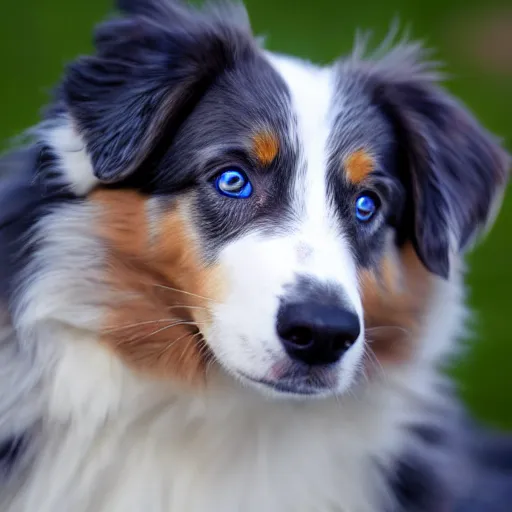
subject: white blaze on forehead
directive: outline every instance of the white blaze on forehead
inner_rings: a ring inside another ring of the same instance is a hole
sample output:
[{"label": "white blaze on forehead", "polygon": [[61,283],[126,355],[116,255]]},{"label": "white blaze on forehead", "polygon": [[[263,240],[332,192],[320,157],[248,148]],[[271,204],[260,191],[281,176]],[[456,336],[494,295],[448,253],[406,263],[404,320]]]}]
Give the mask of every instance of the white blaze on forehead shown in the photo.
[{"label": "white blaze on forehead", "polygon": [[291,97],[292,111],[290,115],[291,140],[296,141],[299,157],[296,171],[295,196],[296,209],[300,219],[300,224],[297,228],[300,239],[299,253],[307,246],[311,248],[311,257],[304,261],[305,271],[320,279],[333,280],[342,285],[358,313],[362,312],[360,302],[355,264],[338,216],[327,192],[327,166],[330,155],[328,142],[332,127],[332,104],[335,91],[334,86],[335,82],[332,69],[319,67],[299,59],[271,54],[267,54],[270,62],[286,83]]}]

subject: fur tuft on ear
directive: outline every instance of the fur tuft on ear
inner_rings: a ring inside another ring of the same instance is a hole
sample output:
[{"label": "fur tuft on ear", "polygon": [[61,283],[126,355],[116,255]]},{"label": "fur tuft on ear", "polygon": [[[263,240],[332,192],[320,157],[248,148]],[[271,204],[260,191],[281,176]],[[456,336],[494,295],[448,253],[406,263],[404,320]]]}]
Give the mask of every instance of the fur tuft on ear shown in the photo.
[{"label": "fur tuft on ear", "polygon": [[255,47],[248,24],[241,20],[239,9],[225,10],[221,16],[216,12],[195,10],[179,3],[162,0],[120,1],[120,7],[127,13],[126,17],[109,21],[98,28],[96,35],[96,55],[82,58],[70,65],[60,90],[62,101],[85,143],[96,177],[104,183],[114,183],[125,179],[142,165],[162,139],[169,145],[173,135],[183,120],[218,76],[225,71],[234,67],[239,60],[250,58]]},{"label": "fur tuft on ear", "polygon": [[179,16],[187,12],[184,3],[180,0],[116,0],[116,7],[122,12],[131,15],[147,16],[149,18],[156,20],[165,20],[173,17],[173,13],[179,12]]},{"label": "fur tuft on ear", "polygon": [[364,61],[359,60],[359,54],[345,65],[360,76],[373,102],[384,111],[395,127],[402,170],[402,177],[408,189],[411,202],[406,211],[402,229],[414,245],[420,260],[432,272],[446,278],[449,274],[450,258],[454,251],[463,251],[488,222],[497,207],[508,179],[510,159],[497,140],[482,127],[464,107],[439,86],[440,76],[436,64],[426,60],[426,53],[419,44],[400,44],[382,56]]},{"label": "fur tuft on ear", "polygon": [[163,25],[169,30],[173,25],[177,27],[186,23],[190,23],[194,24],[198,22],[207,23],[224,22],[228,20],[230,24],[235,25],[249,33],[250,31],[250,24],[246,10],[242,3],[231,0],[223,0],[222,2],[206,3],[201,9],[195,8],[183,0],[117,0],[117,6],[119,11],[129,16],[138,16],[145,17]]}]

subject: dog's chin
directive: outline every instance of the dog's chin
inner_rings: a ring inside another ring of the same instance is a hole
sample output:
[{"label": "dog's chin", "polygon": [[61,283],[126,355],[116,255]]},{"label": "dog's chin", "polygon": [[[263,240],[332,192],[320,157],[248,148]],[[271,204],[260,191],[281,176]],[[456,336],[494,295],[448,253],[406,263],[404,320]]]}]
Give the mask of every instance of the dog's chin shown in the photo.
[{"label": "dog's chin", "polygon": [[244,387],[249,388],[270,398],[281,399],[291,399],[302,400],[321,399],[341,394],[343,391],[338,378],[335,374],[334,370],[327,370],[319,375],[285,375],[281,377],[257,377],[241,371],[236,371],[236,377]]},{"label": "dog's chin", "polygon": [[260,379],[239,373],[239,378],[243,384],[252,388],[258,392],[263,394],[271,398],[281,399],[286,398],[302,400],[324,398],[336,394],[335,390],[319,386],[310,385],[291,379],[270,380],[264,379]]}]

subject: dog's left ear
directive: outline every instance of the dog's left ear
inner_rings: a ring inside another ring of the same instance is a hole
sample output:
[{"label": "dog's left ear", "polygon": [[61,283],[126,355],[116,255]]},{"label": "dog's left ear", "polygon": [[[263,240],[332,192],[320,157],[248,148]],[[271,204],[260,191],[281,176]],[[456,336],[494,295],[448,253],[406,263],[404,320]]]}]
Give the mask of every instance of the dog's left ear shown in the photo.
[{"label": "dog's left ear", "polygon": [[220,74],[236,66],[239,61],[252,58],[255,46],[244,10],[240,6],[212,11],[198,10],[175,1],[165,0],[119,0],[119,7],[124,16],[105,23],[96,31],[96,55],[82,58],[70,65],[60,89],[60,100],[84,142],[96,177],[103,183],[114,183],[124,180],[147,160],[161,141],[170,146],[173,135],[190,112]]},{"label": "dog's left ear", "polygon": [[403,164],[402,177],[406,184],[411,203],[406,211],[403,228],[422,262],[430,271],[445,278],[449,275],[451,253],[463,251],[473,241],[482,228],[488,225],[498,208],[508,179],[509,157],[494,137],[484,130],[466,109],[438,85],[438,75],[431,63],[423,61],[421,47],[414,45],[404,45],[396,48],[382,59],[364,66],[362,72],[373,100],[392,120],[398,141],[398,152]]}]

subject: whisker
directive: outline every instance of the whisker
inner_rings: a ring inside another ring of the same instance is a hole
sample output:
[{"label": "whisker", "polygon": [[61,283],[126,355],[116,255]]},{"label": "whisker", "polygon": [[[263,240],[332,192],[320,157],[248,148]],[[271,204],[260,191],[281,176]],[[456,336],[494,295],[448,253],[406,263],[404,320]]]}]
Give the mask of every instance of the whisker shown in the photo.
[{"label": "whisker", "polygon": [[409,330],[401,326],[395,326],[389,325],[391,326],[377,326],[373,327],[365,328],[365,331],[370,333],[374,333],[377,331],[388,329],[393,330],[397,330],[406,334],[410,334]]},{"label": "whisker", "polygon": [[[141,337],[133,340],[129,340],[130,343],[138,343],[159,333],[179,325],[192,325],[197,327],[199,323],[195,322],[188,322],[180,321],[166,326]],[[127,342],[121,341],[117,344],[119,345]]]},{"label": "whisker", "polygon": [[176,318],[167,318],[163,319],[158,319],[154,320],[146,321],[130,324],[125,325],[114,328],[111,328],[105,329],[102,331],[108,333],[110,332],[114,332],[120,330],[132,328],[140,326],[152,324],[156,323],[169,322],[174,321],[179,319]]},{"label": "whisker", "polygon": [[364,356],[367,361],[372,364],[373,368],[377,369],[381,375],[385,376],[387,374],[386,373],[379,360],[372,348],[371,348],[369,344],[365,345]]},{"label": "whisker", "polygon": [[201,335],[201,333],[197,333],[190,338],[189,341],[184,348],[182,353],[179,359],[178,358],[178,362],[181,362],[184,358],[186,353],[193,342],[198,335]]},{"label": "whisker", "polygon": [[[211,351],[207,351],[207,356],[205,368],[205,378],[207,378],[209,373],[213,366],[216,361],[215,357]],[[205,344],[206,346],[206,341]]]},{"label": "whisker", "polygon": [[199,356],[202,358],[207,355],[209,355],[210,351],[208,344],[206,342],[203,337],[200,341],[201,344],[199,352]]},{"label": "whisker", "polygon": [[198,309],[207,311],[207,308],[202,306],[197,306],[179,305],[174,305],[166,308],[167,310],[178,309]]},{"label": "whisker", "polygon": [[152,286],[170,291],[180,293],[197,298],[198,298],[212,302],[216,302],[213,299],[200,295],[190,292],[171,287],[164,285],[159,284],[155,284]]},{"label": "whisker", "polygon": [[166,345],[160,352],[157,357],[159,358],[163,356],[169,349],[181,340],[186,337],[191,335],[191,333],[185,333],[185,334],[174,340],[173,340],[167,344]]},{"label": "whisker", "polygon": [[169,342],[161,351],[158,355],[159,358],[173,346],[183,339],[189,336],[191,336],[194,338],[202,333],[199,332],[194,334],[190,333],[186,333],[178,338]]}]

